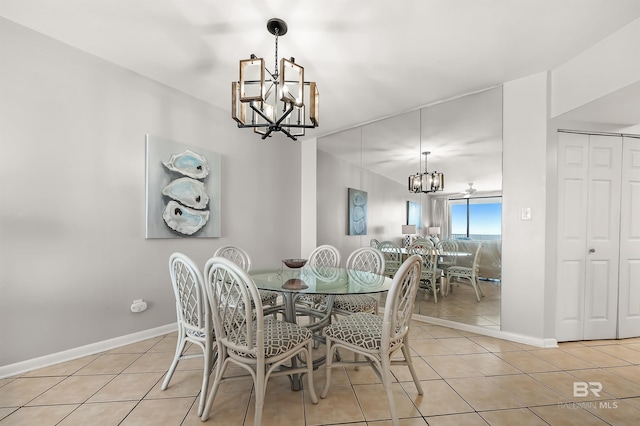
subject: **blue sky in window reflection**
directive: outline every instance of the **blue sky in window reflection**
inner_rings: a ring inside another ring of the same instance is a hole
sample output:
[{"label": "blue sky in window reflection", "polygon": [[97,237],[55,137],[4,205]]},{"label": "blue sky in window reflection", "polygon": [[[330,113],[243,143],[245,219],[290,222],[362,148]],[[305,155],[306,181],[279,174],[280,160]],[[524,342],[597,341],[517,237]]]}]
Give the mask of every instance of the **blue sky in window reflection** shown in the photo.
[{"label": "blue sky in window reflection", "polygon": [[[469,203],[469,235],[470,239],[485,240],[499,239],[501,236],[501,203],[479,203],[477,204]],[[467,236],[467,204],[453,204],[451,207],[451,232],[454,237],[463,237]]]}]

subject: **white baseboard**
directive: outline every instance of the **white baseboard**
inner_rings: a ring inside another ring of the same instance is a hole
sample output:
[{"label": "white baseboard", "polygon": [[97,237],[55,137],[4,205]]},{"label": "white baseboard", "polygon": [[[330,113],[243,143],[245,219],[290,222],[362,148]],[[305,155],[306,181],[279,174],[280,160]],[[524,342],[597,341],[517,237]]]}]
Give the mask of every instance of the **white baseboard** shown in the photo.
[{"label": "white baseboard", "polygon": [[108,350],[172,332],[177,330],[177,323],[170,324],[102,341],[52,354],[4,366],[0,366],[0,379],[3,378],[20,374],[33,370],[68,361]]},{"label": "white baseboard", "polygon": [[556,339],[548,338],[536,338],[484,327],[456,322],[417,314],[413,314],[412,319],[423,322],[430,323],[446,327],[488,336],[538,347],[547,348],[559,347]]},{"label": "white baseboard", "polygon": [[[172,332],[177,330],[177,323],[170,324],[122,336],[56,353],[0,367],[0,379],[21,374],[26,372],[90,355]],[[556,339],[549,339],[535,338],[483,327],[461,323],[415,314],[411,317],[418,321],[434,324],[460,330],[530,345],[545,348],[558,347]]]}]

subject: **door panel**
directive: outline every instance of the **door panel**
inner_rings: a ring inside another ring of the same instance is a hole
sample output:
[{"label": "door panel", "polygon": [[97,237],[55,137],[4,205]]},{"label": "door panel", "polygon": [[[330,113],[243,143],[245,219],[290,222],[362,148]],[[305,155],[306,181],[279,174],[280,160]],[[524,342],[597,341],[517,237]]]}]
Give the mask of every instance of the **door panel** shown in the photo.
[{"label": "door panel", "polygon": [[618,337],[622,338],[640,336],[640,138],[623,137],[623,150],[621,200],[620,256]]},{"label": "door panel", "polygon": [[558,253],[556,314],[556,337],[559,341],[574,340],[581,340],[583,336],[584,298],[585,282],[585,256],[587,219],[585,213],[587,209],[588,174],[588,135],[581,134],[559,133],[558,138]]},{"label": "door panel", "polygon": [[619,213],[622,151],[621,138],[616,136],[589,135],[589,182],[585,254],[586,258],[586,274],[584,340],[614,338],[617,334],[618,306],[618,273],[620,237],[620,226]]},{"label": "door panel", "polygon": [[556,321],[558,325],[556,338],[560,341],[571,340],[575,340],[579,338],[583,335],[584,299],[584,273],[585,269],[583,260],[568,260],[560,263],[558,267],[557,314]]}]

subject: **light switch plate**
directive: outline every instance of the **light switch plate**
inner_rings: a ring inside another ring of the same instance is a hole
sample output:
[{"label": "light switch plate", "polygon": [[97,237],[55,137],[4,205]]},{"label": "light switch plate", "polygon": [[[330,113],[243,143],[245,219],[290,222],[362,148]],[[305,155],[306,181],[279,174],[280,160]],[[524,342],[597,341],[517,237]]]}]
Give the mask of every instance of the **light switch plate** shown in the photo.
[{"label": "light switch plate", "polygon": [[531,220],[532,218],[531,208],[527,208],[522,208],[521,211],[521,220]]}]

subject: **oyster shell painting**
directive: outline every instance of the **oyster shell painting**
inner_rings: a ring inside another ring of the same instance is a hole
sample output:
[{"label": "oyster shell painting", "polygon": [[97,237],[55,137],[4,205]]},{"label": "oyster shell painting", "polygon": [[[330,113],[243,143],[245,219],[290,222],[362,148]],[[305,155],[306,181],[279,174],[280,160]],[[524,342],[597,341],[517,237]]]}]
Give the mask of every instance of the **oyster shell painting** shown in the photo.
[{"label": "oyster shell painting", "polygon": [[162,194],[171,198],[186,206],[196,209],[203,209],[208,205],[209,200],[204,183],[200,181],[187,177],[183,177],[172,181],[162,189]]},{"label": "oyster shell painting", "polygon": [[164,166],[170,170],[195,179],[204,179],[209,173],[209,167],[207,159],[201,155],[187,149],[181,153],[172,155],[168,162],[163,162]]},{"label": "oyster shell painting", "polygon": [[171,200],[166,206],[162,216],[165,222],[170,228],[179,233],[185,235],[192,235],[203,227],[209,219],[210,213],[206,211],[197,210],[184,206],[173,200]]},{"label": "oyster shell painting", "polygon": [[146,239],[163,238],[218,238],[221,234],[221,154],[202,147],[187,144],[155,135],[146,134]]},{"label": "oyster shell painting", "polygon": [[366,235],[367,231],[367,192],[352,188],[348,188],[348,208],[349,220],[348,235]]}]

